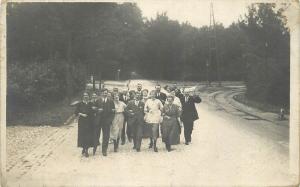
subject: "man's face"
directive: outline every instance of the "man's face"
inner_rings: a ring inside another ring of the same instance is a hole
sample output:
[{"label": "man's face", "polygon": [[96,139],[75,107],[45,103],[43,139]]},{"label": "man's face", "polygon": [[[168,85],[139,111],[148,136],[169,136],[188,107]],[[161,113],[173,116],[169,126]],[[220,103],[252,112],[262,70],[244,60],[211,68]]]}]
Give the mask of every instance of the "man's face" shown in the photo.
[{"label": "man's face", "polygon": [[142,85],[140,84],[137,85],[137,90],[140,91],[142,90]]},{"label": "man's face", "polygon": [[85,101],[89,99],[89,97],[87,93],[84,93],[83,96],[83,98]]},{"label": "man's face", "polygon": [[157,92],[160,92],[161,88],[160,86],[157,86],[155,87]]},{"label": "man's face", "polygon": [[103,91],[102,95],[103,97],[107,97],[108,93],[108,91],[106,90],[104,91]]},{"label": "man's face", "polygon": [[96,100],[98,96],[96,96],[98,95],[94,93],[92,96],[92,99],[95,100]]},{"label": "man's face", "polygon": [[185,96],[189,96],[189,92],[187,92],[184,90],[183,89],[183,93]]}]

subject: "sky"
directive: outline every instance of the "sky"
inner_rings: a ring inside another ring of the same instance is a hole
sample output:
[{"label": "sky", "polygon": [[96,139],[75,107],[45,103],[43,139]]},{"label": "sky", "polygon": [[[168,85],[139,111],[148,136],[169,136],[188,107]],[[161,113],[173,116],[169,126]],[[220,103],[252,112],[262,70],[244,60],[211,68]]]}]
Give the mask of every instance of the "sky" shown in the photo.
[{"label": "sky", "polygon": [[[187,21],[192,25],[196,27],[200,27],[204,25],[209,25],[210,17],[210,0],[137,0],[137,4],[142,11],[143,16],[148,18],[148,19],[156,17],[157,12],[167,12],[167,14],[170,19],[177,20],[181,23]],[[213,0],[213,4],[215,19],[216,22],[221,23],[226,27],[230,25],[233,22],[238,20],[240,16],[245,14],[247,10],[247,6],[249,5],[249,1],[241,0]]]}]

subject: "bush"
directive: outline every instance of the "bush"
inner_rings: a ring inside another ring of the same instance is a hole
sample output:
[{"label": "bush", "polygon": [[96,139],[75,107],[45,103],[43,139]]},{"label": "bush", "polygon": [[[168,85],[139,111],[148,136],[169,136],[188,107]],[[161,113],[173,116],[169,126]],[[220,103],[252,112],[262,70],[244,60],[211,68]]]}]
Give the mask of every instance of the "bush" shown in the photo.
[{"label": "bush", "polygon": [[[7,95],[7,102],[9,107],[34,107],[43,105],[52,102],[57,102],[63,100],[66,96],[67,91],[66,82],[66,67],[64,61],[45,61],[47,62],[39,63],[35,62],[25,65],[19,63],[13,64],[8,64]],[[81,71],[76,68],[71,69],[73,77],[73,88],[72,93],[76,94],[80,90],[84,89],[85,81],[84,73],[80,72]]]},{"label": "bush", "polygon": [[280,60],[271,58],[265,59],[255,55],[249,55],[247,60],[248,64],[248,73],[246,83],[247,90],[246,95],[249,99],[260,102],[264,103],[268,103],[276,106],[287,107],[289,106],[289,67],[287,62],[280,61]]}]

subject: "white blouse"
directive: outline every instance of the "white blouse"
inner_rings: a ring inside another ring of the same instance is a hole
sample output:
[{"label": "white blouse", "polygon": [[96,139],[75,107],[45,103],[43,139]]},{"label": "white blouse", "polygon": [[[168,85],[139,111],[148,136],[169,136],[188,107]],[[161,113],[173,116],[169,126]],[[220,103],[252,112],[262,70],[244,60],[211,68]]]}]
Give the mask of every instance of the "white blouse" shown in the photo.
[{"label": "white blouse", "polygon": [[148,99],[145,104],[144,110],[145,112],[145,122],[147,123],[151,123],[156,124],[161,122],[161,111],[163,107],[163,106],[160,100],[158,99],[153,99],[155,100],[149,99]]},{"label": "white blouse", "polygon": [[126,108],[126,104],[124,102],[120,101],[118,102],[114,102],[115,107],[115,111],[116,113],[120,113],[124,112],[125,108]]}]

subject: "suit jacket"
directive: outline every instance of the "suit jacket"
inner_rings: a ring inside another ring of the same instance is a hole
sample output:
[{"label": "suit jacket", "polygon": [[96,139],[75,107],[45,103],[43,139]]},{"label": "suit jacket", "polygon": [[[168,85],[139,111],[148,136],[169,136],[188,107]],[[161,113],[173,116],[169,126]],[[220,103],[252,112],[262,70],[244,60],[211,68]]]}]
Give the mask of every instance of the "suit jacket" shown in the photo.
[{"label": "suit jacket", "polygon": [[[89,103],[91,110],[91,116],[92,124],[95,125],[99,125],[99,120],[100,122],[101,113],[97,110],[99,109],[99,105],[98,100],[95,102],[92,101],[90,102]],[[94,106],[94,110],[93,108]]]},{"label": "suit jacket", "polygon": [[126,104],[130,101],[130,97],[128,96],[126,96],[126,100],[124,100],[124,94],[123,93],[119,95],[119,100],[125,103]]},{"label": "suit jacket", "polygon": [[160,100],[164,106],[165,100],[166,102],[166,97],[167,97],[165,93],[160,92],[160,94],[161,95],[157,96],[157,92],[155,98]]},{"label": "suit jacket", "polygon": [[195,103],[199,103],[201,102],[201,98],[198,96],[189,96],[187,102],[185,102],[185,98],[184,96],[180,98],[182,105],[182,109],[181,120],[184,121],[194,121],[198,119],[199,119],[198,113],[195,106]]},{"label": "suit jacket", "polygon": [[112,100],[108,98],[106,102],[104,102],[102,98],[98,100],[98,108],[102,108],[103,110],[104,111],[100,112],[100,116],[101,122],[110,123],[112,123],[114,117],[114,113],[113,109],[115,109],[115,106],[113,100]]},{"label": "suit jacket", "polygon": [[[129,101],[125,110],[126,114],[127,112],[128,118],[128,123],[129,123],[133,120],[141,120],[141,125],[143,124],[144,114],[144,108],[145,104],[141,101],[139,101],[138,106],[136,106],[135,101],[136,100],[132,100],[130,101]],[[132,110],[132,113],[128,111],[131,110]]]}]

